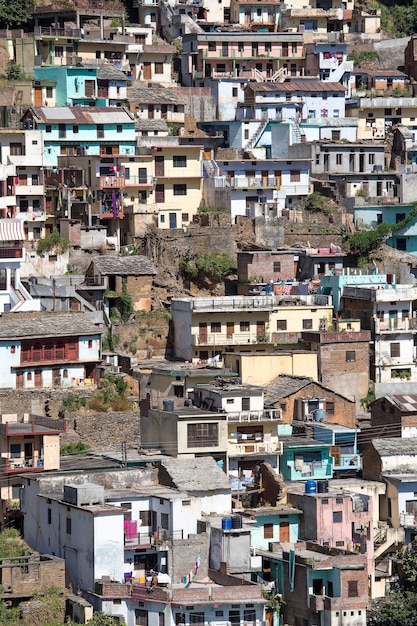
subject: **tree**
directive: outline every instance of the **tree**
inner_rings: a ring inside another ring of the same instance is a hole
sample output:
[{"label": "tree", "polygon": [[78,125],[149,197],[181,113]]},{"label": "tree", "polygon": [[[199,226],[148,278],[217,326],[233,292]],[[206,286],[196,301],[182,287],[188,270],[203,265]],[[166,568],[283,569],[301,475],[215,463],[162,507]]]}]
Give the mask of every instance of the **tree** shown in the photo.
[{"label": "tree", "polygon": [[24,78],[23,72],[21,66],[13,60],[9,60],[6,66],[6,73],[7,79],[11,81],[15,81],[20,80]]},{"label": "tree", "polygon": [[233,261],[231,255],[228,253],[220,254],[216,252],[206,253],[191,260],[187,260],[183,258],[180,261],[180,266],[185,274],[194,279],[200,280],[207,279],[213,282],[218,283],[231,273],[233,265]]},{"label": "tree", "polygon": [[28,11],[28,8],[33,5],[32,0],[0,0],[0,28],[11,28],[25,24],[32,18]]}]

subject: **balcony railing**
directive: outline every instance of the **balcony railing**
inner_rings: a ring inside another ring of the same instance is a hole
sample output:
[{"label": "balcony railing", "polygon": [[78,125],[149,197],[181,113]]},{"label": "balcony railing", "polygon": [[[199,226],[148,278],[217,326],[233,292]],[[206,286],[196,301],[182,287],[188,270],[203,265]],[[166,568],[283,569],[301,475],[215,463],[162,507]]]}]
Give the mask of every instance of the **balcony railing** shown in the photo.
[{"label": "balcony railing", "polygon": [[21,458],[5,459],[5,471],[8,473],[17,473],[29,471],[43,471],[44,467],[44,461],[42,457],[34,456],[35,457]]},{"label": "balcony railing", "polygon": [[123,219],[124,216],[124,212],[123,208],[119,208],[115,211],[108,209],[101,209],[99,215],[100,219]]},{"label": "balcony railing", "polygon": [[81,29],[65,28],[43,27],[38,26],[34,27],[35,38],[40,36],[45,37],[52,37],[77,38],[81,38]]},{"label": "balcony railing", "polygon": [[375,332],[379,333],[388,332],[394,332],[401,331],[406,332],[413,331],[417,330],[417,318],[409,318],[401,319],[395,318],[391,318],[386,320],[375,319]]},{"label": "balcony railing", "polygon": [[132,535],[125,534],[125,546],[138,545],[151,545],[157,547],[169,543],[177,539],[184,539],[184,534],[183,530],[172,531],[161,529],[159,531],[153,532],[140,533]]},{"label": "balcony railing", "polygon": [[281,409],[267,409],[265,410],[254,411],[230,412],[227,413],[227,421],[231,423],[246,423],[270,421],[282,421],[282,413]]},{"label": "balcony railing", "polygon": [[141,176],[133,175],[135,176],[130,175],[129,178],[126,179],[125,184],[126,187],[135,186],[151,186],[155,183],[155,178],[152,176]]},{"label": "balcony railing", "polygon": [[203,345],[238,345],[245,344],[272,343],[272,333],[259,333],[247,331],[249,332],[231,334],[219,333],[197,334],[193,335],[194,345],[202,346]]},{"label": "balcony railing", "polygon": [[100,176],[100,189],[109,188],[125,188],[125,176],[108,176]]},{"label": "balcony railing", "polygon": [[412,514],[406,513],[402,512],[404,513],[400,513],[400,525],[406,528],[413,528],[417,527],[417,517]]},{"label": "balcony railing", "polygon": [[22,422],[11,421],[0,425],[0,434],[7,437],[16,436],[34,435],[55,434],[59,434],[65,432],[66,428],[66,419],[55,419],[38,417],[27,422]]},{"label": "balcony railing", "polygon": [[258,454],[282,454],[282,444],[279,442],[257,442],[253,441],[239,442],[229,439],[228,446],[228,452],[229,456],[236,456]]},{"label": "balcony railing", "polygon": [[230,187],[233,189],[258,188],[269,188],[280,189],[281,185],[281,179],[273,176],[268,177],[243,177],[239,178],[237,177],[229,179]]},{"label": "balcony railing", "polygon": [[14,258],[19,259],[23,258],[23,247],[5,247],[1,246],[0,249],[0,259],[12,259]]}]

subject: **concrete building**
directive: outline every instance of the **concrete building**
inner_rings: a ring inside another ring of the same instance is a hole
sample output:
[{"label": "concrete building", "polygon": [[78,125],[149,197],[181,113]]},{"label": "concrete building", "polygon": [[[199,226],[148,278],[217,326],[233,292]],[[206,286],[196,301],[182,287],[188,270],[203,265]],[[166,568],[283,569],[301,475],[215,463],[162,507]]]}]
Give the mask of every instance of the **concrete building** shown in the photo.
[{"label": "concrete building", "polygon": [[1,388],[10,389],[28,389],[58,387],[71,387],[96,383],[96,366],[100,362],[101,348],[102,318],[96,313],[79,312],[65,313],[34,313],[13,313],[3,314],[0,319]]},{"label": "concrete building", "polygon": [[376,97],[359,97],[346,101],[346,117],[352,116],[358,118],[358,140],[367,139],[384,139],[392,126],[399,124],[403,125],[413,132],[417,131],[416,113],[417,109],[417,98],[411,97],[398,97],[392,96],[384,97],[378,96]]},{"label": "concrete building", "polygon": [[[398,222],[408,218],[413,206],[412,204],[388,204],[390,205],[364,206],[355,208],[355,221],[358,226],[374,227],[379,223],[397,224]],[[387,240],[387,244],[398,250],[417,255],[417,219],[412,219],[405,227],[394,231]],[[415,174],[410,174],[404,182],[411,197],[414,193],[413,178]],[[403,195],[402,189],[400,194]]]},{"label": "concrete building", "polygon": [[412,304],[415,298],[415,287],[411,285],[393,285],[387,284],[379,289],[377,285],[364,287],[345,286],[343,290],[343,307],[344,315],[348,318],[360,318],[362,329],[371,331],[374,347],[371,363],[371,378],[377,383],[400,383],[404,378],[415,382],[417,373],[415,358],[414,336],[417,329],[417,325],[412,313]]},{"label": "concrete building", "polygon": [[[244,296],[211,298],[174,298],[171,303],[171,307],[174,329],[174,347],[177,357],[190,361],[195,360],[207,361],[210,357],[215,357],[231,347],[248,350],[253,352],[262,348],[266,351],[272,351],[272,346],[281,343],[281,338],[284,342],[289,343],[289,334],[297,333],[307,329],[319,330],[320,320],[332,315],[333,309],[327,297],[321,298],[316,295],[296,296],[269,296],[246,297]],[[292,334],[291,341],[295,343],[299,338]],[[291,302],[298,302],[295,307]]]},{"label": "concrete building", "polygon": [[[266,352],[259,352],[229,351],[223,353],[223,363],[233,373],[241,379],[243,384],[266,385],[281,375],[307,377],[313,380],[318,380],[317,353],[313,351],[301,349],[295,344],[301,333],[288,333],[285,340],[283,332],[280,337],[280,345],[274,351]],[[289,342],[286,350],[285,341]]]},{"label": "concrete building", "polygon": [[417,432],[417,394],[390,394],[376,399],[371,405],[371,424],[373,435],[378,438],[385,437],[391,438],[396,437],[405,437],[403,438],[415,437]]}]

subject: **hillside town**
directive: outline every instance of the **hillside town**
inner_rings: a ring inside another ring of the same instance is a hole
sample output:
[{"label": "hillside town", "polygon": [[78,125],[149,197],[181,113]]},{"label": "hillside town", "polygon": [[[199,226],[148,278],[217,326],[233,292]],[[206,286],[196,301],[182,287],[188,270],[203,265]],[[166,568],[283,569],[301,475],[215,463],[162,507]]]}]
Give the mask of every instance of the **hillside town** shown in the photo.
[{"label": "hillside town", "polygon": [[[417,35],[387,41],[378,8],[340,0],[136,0],[128,7],[117,0],[80,0],[46,3],[29,6],[29,20],[0,30],[0,308],[0,623],[44,626],[62,624],[37,612],[53,586],[64,604],[62,623],[126,626],[412,626],[417,621],[395,612],[403,599],[417,596],[417,139]],[[19,541],[15,552],[3,550],[2,534]],[[392,621],[381,620],[387,609]]]}]

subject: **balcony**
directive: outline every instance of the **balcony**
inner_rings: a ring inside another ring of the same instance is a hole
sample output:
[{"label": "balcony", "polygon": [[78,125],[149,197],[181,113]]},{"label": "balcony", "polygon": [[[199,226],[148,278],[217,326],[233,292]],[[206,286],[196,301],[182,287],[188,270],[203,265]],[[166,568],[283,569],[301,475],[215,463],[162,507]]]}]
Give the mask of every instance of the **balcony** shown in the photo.
[{"label": "balcony", "polygon": [[404,287],[400,288],[387,286],[381,289],[354,287],[346,287],[343,288],[343,296],[363,300],[378,302],[408,302],[413,301],[416,297],[416,287]]},{"label": "balcony", "polygon": [[333,466],[335,470],[352,470],[356,471],[361,469],[361,458],[359,453],[343,454],[333,457]]},{"label": "balcony", "polygon": [[0,245],[0,259],[23,259],[23,246],[14,246]]},{"label": "balcony", "polygon": [[26,222],[41,222],[45,221],[46,217],[46,213],[43,211],[35,211],[27,213],[27,217]]},{"label": "balcony", "polygon": [[113,176],[107,175],[109,176],[100,176],[99,179],[100,185],[100,189],[112,188],[119,189],[125,187],[125,176]]},{"label": "balcony", "polygon": [[281,409],[265,409],[267,410],[253,411],[233,412],[227,413],[227,422],[232,423],[254,423],[263,422],[278,421],[282,421],[282,413]]},{"label": "balcony", "polygon": [[233,189],[261,189],[266,188],[281,189],[281,179],[273,176],[270,177],[237,177],[229,179],[230,187]]},{"label": "balcony", "polygon": [[233,439],[229,439],[228,446],[228,456],[235,456],[268,454],[281,455],[282,453],[282,444],[279,442],[257,442],[255,441],[237,442]]},{"label": "balcony", "polygon": [[393,318],[388,319],[384,320],[375,319],[375,332],[383,334],[385,333],[400,332],[409,332],[417,330],[417,318],[407,318],[403,319]]},{"label": "balcony", "polygon": [[44,471],[44,461],[42,457],[38,456],[24,458],[2,459],[5,463],[2,470],[9,474],[12,473],[17,473],[38,471]]},{"label": "balcony", "polygon": [[17,197],[22,196],[43,196],[44,192],[44,185],[26,185],[16,184],[15,187],[15,194]]},{"label": "balcony", "polygon": [[135,176],[130,175],[128,179],[126,179],[125,186],[128,187],[138,186],[141,187],[141,186],[146,187],[151,187],[155,182],[155,178],[152,176],[141,176],[133,175]]},{"label": "balcony", "polygon": [[124,217],[124,209],[122,208],[118,208],[115,210],[104,208],[103,210],[103,207],[100,211],[99,218],[102,219],[123,219]]},{"label": "balcony", "polygon": [[406,513],[402,512],[401,514],[400,512],[400,525],[405,528],[416,528],[417,526],[417,517],[410,513]]},{"label": "balcony", "polygon": [[10,421],[2,424],[0,424],[0,435],[7,437],[35,435],[51,435],[64,433],[66,430],[66,419],[57,419],[37,417],[25,422]]},{"label": "balcony", "polygon": [[273,342],[272,333],[260,333],[247,331],[247,332],[230,334],[222,333],[194,334],[193,337],[193,341],[194,345],[199,346],[209,345],[212,346],[230,346],[250,344],[269,343]]},{"label": "balcony", "polygon": [[38,26],[34,28],[34,32],[35,38],[46,38],[50,37],[55,39],[57,37],[80,39],[81,37],[81,29],[65,28],[43,27]]},{"label": "balcony", "polygon": [[172,543],[173,540],[180,539],[184,539],[184,535],[183,530],[173,531],[169,531],[161,528],[158,532],[135,533],[130,535],[125,533],[125,541],[124,539],[125,548],[130,548],[133,546],[165,546]]},{"label": "balcony", "polygon": [[320,595],[311,595],[309,596],[310,604],[310,610],[314,612],[324,611],[324,596]]}]

